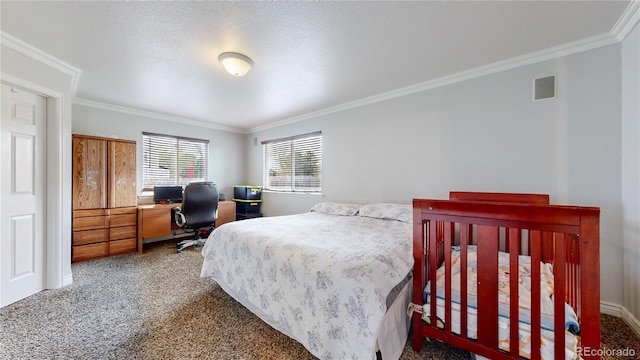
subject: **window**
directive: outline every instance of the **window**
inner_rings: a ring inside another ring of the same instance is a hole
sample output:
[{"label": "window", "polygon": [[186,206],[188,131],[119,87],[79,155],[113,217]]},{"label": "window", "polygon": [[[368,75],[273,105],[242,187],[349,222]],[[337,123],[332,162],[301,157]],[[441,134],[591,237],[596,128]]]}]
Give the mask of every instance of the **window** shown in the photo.
[{"label": "window", "polygon": [[322,136],[320,132],[263,142],[264,157],[263,186],[265,190],[288,192],[322,192]]},{"label": "window", "polygon": [[145,190],[152,190],[154,186],[175,185],[185,185],[191,182],[200,181],[206,181],[208,176],[208,140],[204,140],[149,133],[143,133],[143,186]]}]

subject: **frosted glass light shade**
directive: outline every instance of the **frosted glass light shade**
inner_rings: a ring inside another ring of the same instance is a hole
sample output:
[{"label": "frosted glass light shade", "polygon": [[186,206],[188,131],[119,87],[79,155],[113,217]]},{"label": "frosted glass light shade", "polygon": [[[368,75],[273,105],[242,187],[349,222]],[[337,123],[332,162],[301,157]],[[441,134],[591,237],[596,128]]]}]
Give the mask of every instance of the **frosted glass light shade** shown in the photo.
[{"label": "frosted glass light shade", "polygon": [[226,52],[219,55],[219,60],[225,69],[228,73],[234,76],[243,76],[252,68],[253,64],[252,60],[246,56],[238,53]]}]

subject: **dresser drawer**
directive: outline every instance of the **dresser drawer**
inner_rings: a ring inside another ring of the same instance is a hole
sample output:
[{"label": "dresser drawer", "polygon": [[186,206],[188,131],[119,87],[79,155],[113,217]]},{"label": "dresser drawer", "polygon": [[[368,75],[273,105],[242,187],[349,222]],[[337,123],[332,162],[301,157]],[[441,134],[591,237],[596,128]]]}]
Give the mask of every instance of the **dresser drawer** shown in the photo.
[{"label": "dresser drawer", "polygon": [[78,246],[73,246],[72,251],[72,261],[77,261],[106,256],[108,255],[109,248],[107,242],[98,243]]},{"label": "dresser drawer", "polygon": [[215,223],[215,226],[218,227],[226,223],[236,221],[236,206],[235,202],[231,201],[223,201],[219,202],[218,209],[218,217]]},{"label": "dresser drawer", "polygon": [[171,218],[171,210],[163,207],[154,208],[141,210],[141,219],[140,226],[142,227],[141,232],[143,238],[148,238],[171,235],[171,227],[172,223]]},{"label": "dresser drawer", "polygon": [[126,207],[122,208],[116,208],[106,209],[106,214],[109,215],[126,215],[137,214],[137,207]]},{"label": "dresser drawer", "polygon": [[105,216],[90,216],[86,217],[73,217],[73,231],[77,231],[97,229],[102,229],[108,227],[108,218]]},{"label": "dresser drawer", "polygon": [[100,229],[96,230],[74,231],[73,234],[73,245],[83,245],[107,241],[109,235],[107,229]]},{"label": "dresser drawer", "polygon": [[87,210],[74,210],[73,212],[73,216],[74,218],[87,217],[102,216],[107,215],[107,213],[105,209],[91,209]]},{"label": "dresser drawer", "polygon": [[109,229],[109,241],[131,238],[136,238],[137,234],[137,226],[125,226],[123,227],[113,227]]},{"label": "dresser drawer", "polygon": [[134,236],[134,238],[111,241],[109,243],[109,253],[113,255],[114,254],[126,253],[131,252],[135,252],[137,249],[137,240]]},{"label": "dresser drawer", "polygon": [[113,215],[113,214],[109,216],[109,227],[135,226],[137,223],[137,215],[135,212],[130,214]]}]

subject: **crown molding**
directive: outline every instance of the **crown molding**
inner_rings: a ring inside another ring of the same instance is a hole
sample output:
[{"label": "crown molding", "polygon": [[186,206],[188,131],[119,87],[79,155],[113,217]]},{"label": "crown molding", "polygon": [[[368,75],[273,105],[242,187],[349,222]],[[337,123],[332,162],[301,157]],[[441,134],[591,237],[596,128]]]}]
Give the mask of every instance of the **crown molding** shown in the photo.
[{"label": "crown molding", "polygon": [[82,71],[79,69],[33,46],[6,32],[0,30],[0,43],[5,46],[23,54],[33,59],[53,68],[70,76],[72,80],[72,95],[74,98]]},{"label": "crown molding", "polygon": [[627,7],[612,29],[611,32],[621,43],[626,37],[640,21],[640,0],[633,0]]},{"label": "crown molding", "polygon": [[72,104],[77,105],[111,111],[129,114],[132,115],[145,117],[175,122],[217,130],[236,133],[246,134],[247,132],[242,129],[217,125],[209,122],[191,119],[155,112],[136,109],[128,107],[110,104],[97,101],[79,98],[74,98]]},{"label": "crown molding", "polygon": [[577,41],[521,56],[515,57],[472,69],[398,89],[324,109],[260,126],[247,129],[248,133],[253,133],[338,112],[356,108],[380,102],[437,88],[456,83],[496,73],[540,62],[554,59],[620,42],[617,37],[610,33],[606,33]]},{"label": "crown molding", "polygon": [[31,92],[34,92],[47,97],[59,98],[61,99],[65,97],[63,93],[32,82],[28,81],[5,72],[0,70],[0,82],[4,82],[27,90]]}]

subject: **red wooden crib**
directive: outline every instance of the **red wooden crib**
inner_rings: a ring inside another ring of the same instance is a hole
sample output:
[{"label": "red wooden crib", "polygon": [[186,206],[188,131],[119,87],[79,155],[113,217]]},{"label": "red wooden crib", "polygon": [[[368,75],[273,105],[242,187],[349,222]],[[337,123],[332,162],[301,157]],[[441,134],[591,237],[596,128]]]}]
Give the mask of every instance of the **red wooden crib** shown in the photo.
[{"label": "red wooden crib", "polygon": [[[528,194],[452,192],[449,200],[413,199],[414,229],[413,253],[415,259],[413,305],[413,349],[420,352],[425,338],[441,341],[491,359],[548,358],[560,359],[575,357],[592,358],[581,349],[600,349],[599,220],[599,208],[550,205],[548,195]],[[577,336],[570,334],[571,329],[580,331]]]}]

